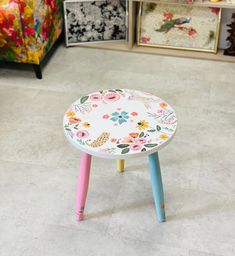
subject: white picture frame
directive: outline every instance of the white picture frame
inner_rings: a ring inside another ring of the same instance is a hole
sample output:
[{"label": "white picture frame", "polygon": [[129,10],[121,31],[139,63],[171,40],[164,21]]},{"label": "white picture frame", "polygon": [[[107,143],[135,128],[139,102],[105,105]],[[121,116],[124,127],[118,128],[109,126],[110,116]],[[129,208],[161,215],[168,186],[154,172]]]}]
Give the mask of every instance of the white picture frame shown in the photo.
[{"label": "white picture frame", "polygon": [[67,47],[81,44],[94,43],[116,41],[120,41],[127,40],[127,34],[128,8],[126,0],[100,0],[96,1],[84,0],[67,0],[63,2],[64,8],[65,32],[65,42]]}]

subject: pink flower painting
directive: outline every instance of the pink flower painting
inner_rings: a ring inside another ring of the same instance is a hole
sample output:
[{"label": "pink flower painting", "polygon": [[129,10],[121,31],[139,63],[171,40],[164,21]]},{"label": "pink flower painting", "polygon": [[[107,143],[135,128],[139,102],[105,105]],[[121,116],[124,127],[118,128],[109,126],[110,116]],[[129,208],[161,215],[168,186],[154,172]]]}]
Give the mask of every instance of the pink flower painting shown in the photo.
[{"label": "pink flower painting", "polygon": [[101,95],[97,93],[95,94],[90,95],[90,99],[93,101],[100,101],[102,99],[102,95]]},{"label": "pink flower painting", "polygon": [[84,130],[81,130],[77,132],[76,135],[78,138],[82,138],[83,139],[88,137],[89,135],[88,131]]},{"label": "pink flower painting", "polygon": [[142,35],[141,40],[143,43],[148,43],[150,40],[150,38],[148,37],[143,36]]},{"label": "pink flower painting", "polygon": [[108,102],[112,102],[116,101],[120,99],[120,95],[116,93],[106,93],[104,96],[104,100]]}]

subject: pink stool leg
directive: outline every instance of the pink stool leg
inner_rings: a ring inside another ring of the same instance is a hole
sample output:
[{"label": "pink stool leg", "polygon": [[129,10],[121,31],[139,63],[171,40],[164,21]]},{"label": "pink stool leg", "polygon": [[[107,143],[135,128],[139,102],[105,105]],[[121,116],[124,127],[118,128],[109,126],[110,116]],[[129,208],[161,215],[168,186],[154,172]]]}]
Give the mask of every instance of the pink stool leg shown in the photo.
[{"label": "pink stool leg", "polygon": [[77,190],[76,201],[76,210],[77,220],[79,220],[79,221],[83,219],[83,214],[86,200],[89,182],[90,171],[91,161],[91,155],[90,155],[86,153],[82,152],[80,163],[80,170],[78,180]]}]

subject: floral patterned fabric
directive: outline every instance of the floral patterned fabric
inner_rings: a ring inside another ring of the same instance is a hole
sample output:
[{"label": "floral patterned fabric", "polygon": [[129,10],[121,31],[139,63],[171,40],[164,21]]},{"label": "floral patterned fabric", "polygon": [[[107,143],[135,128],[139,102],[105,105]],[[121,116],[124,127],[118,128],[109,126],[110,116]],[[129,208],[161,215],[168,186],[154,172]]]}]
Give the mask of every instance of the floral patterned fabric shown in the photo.
[{"label": "floral patterned fabric", "polygon": [[74,102],[67,111],[64,117],[64,131],[66,136],[71,143],[81,150],[89,154],[105,158],[111,158],[122,159],[141,154],[150,154],[159,150],[172,139],[177,127],[177,119],[174,111],[169,104],[165,102],[161,99],[151,94],[139,91],[124,89],[113,89],[111,90],[105,90],[86,95]]},{"label": "floral patterned fabric", "polygon": [[46,54],[59,36],[62,30],[63,24],[62,5],[62,1],[58,0],[0,0],[0,60],[37,64],[39,64],[42,59]]}]

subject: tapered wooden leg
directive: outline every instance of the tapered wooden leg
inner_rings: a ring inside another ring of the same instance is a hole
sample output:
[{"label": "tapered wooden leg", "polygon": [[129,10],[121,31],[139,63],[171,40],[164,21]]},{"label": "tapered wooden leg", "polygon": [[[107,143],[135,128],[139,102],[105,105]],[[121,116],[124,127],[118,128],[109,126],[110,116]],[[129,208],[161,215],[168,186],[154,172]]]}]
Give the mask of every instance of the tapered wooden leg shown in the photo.
[{"label": "tapered wooden leg", "polygon": [[35,72],[36,76],[38,79],[42,79],[42,75],[41,68],[40,64],[36,65],[38,64],[33,64],[33,68]]},{"label": "tapered wooden leg", "polygon": [[157,215],[159,222],[164,222],[165,220],[164,198],[164,195],[162,181],[160,166],[159,160],[158,153],[154,153],[149,155],[150,172],[151,178],[152,189],[155,205]]},{"label": "tapered wooden leg", "polygon": [[117,170],[120,172],[124,172],[125,166],[125,160],[121,159],[122,160],[117,160]]},{"label": "tapered wooden leg", "polygon": [[76,212],[77,220],[79,220],[79,221],[83,219],[83,216],[85,205],[87,194],[89,182],[90,173],[91,159],[91,155],[90,155],[86,153],[82,153],[80,163],[80,170],[78,180],[77,190],[76,203]]}]

